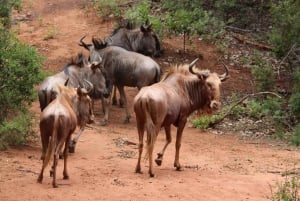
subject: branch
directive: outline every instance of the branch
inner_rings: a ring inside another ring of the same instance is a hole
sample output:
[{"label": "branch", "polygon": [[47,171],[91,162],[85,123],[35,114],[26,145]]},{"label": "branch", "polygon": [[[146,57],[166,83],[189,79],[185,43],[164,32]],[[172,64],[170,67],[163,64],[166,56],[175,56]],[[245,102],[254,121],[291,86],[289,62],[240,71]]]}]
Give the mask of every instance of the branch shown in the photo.
[{"label": "branch", "polygon": [[233,37],[240,41],[241,42],[245,43],[246,44],[252,45],[260,49],[268,50],[272,50],[273,48],[273,47],[267,44],[260,43],[255,41],[250,40],[247,36],[241,34],[233,33]]},{"label": "branch", "polygon": [[6,87],[8,86],[4,84],[4,85],[1,86],[0,89],[1,90]]},{"label": "branch", "polygon": [[225,26],[225,29],[227,29],[240,32],[251,32],[254,30],[242,29],[237,27],[229,26]]},{"label": "branch", "polygon": [[257,93],[249,94],[245,96],[233,105],[230,108],[223,116],[223,117],[214,122],[211,122],[209,125],[209,127],[212,127],[218,124],[225,119],[225,117],[229,115],[233,108],[240,104],[250,97],[254,97],[256,96],[269,94],[275,96],[279,98],[280,98],[282,97],[277,94],[273,92],[259,92]]}]

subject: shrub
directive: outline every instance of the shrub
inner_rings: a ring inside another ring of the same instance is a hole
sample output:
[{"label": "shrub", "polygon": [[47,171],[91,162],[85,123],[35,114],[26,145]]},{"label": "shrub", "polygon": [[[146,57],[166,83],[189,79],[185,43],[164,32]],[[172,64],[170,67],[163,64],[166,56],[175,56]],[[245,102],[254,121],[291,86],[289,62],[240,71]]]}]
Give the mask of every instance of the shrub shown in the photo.
[{"label": "shrub", "polygon": [[292,115],[294,115],[298,120],[300,117],[300,71],[298,70],[297,69],[294,73],[293,86],[292,94],[289,100],[289,104]]},{"label": "shrub", "polygon": [[273,22],[273,27],[272,31],[270,35],[271,42],[272,42],[275,48],[275,52],[277,56],[281,57],[286,55],[286,54],[293,45],[294,44],[300,44],[300,39],[299,35],[300,31],[300,25],[299,21],[300,17],[300,1],[290,0],[283,0],[273,4],[271,9]]},{"label": "shrub", "polygon": [[115,17],[119,17],[121,14],[121,9],[119,7],[118,2],[120,2],[121,1],[113,0],[93,0],[95,6],[101,16],[105,18],[109,18],[112,14],[114,18]]},{"label": "shrub", "polygon": [[22,115],[17,115],[14,119],[7,121],[3,122],[3,124],[0,124],[0,150],[4,150],[5,149],[10,145],[19,145],[24,144],[27,140],[29,136],[33,136],[34,133],[32,127],[32,117],[28,114],[20,114]]},{"label": "shrub", "polygon": [[299,201],[300,199],[299,195],[298,190],[300,187],[300,182],[298,177],[293,177],[289,179],[287,177],[284,182],[285,183],[277,183],[277,188],[276,192],[272,193],[273,194],[271,198],[272,201]]},{"label": "shrub", "polygon": [[260,56],[256,55],[253,58],[251,66],[252,66],[252,74],[255,80],[257,85],[258,91],[273,91],[275,84],[275,82],[273,68],[263,60]]}]

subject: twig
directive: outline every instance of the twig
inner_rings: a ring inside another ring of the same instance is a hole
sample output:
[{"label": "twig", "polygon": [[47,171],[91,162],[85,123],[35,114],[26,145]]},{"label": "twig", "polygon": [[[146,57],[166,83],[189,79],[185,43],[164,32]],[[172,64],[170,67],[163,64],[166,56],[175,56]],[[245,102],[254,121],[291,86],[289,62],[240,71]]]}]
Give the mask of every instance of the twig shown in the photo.
[{"label": "twig", "polygon": [[255,41],[250,40],[247,36],[241,34],[233,33],[232,36],[238,40],[246,44],[252,45],[260,49],[268,50],[272,50],[273,48],[273,47],[267,44],[260,43]]},{"label": "twig", "polygon": [[230,108],[223,116],[223,117],[214,122],[211,122],[209,125],[209,127],[212,127],[216,125],[217,124],[218,124],[225,119],[225,117],[229,115],[233,108],[240,104],[244,101],[250,97],[254,97],[256,96],[269,94],[275,96],[279,98],[280,98],[282,97],[277,94],[273,92],[259,92],[257,93],[249,94],[245,96],[233,105]]},{"label": "twig", "polygon": [[4,86],[3,84],[0,88],[0,90],[8,86],[4,84]]},{"label": "twig", "polygon": [[242,29],[237,27],[229,26],[225,26],[225,29],[229,29],[234,31],[243,32],[251,32],[254,30]]},{"label": "twig", "polygon": [[278,66],[277,74],[280,79],[280,72],[279,74],[280,67],[282,64],[288,57],[292,51],[293,51],[297,44],[295,43],[294,43],[288,52],[284,57],[279,63]]},{"label": "twig", "polygon": [[295,175],[299,175],[300,173],[300,168],[294,168],[296,169],[288,170],[286,171],[281,174],[281,176]]}]

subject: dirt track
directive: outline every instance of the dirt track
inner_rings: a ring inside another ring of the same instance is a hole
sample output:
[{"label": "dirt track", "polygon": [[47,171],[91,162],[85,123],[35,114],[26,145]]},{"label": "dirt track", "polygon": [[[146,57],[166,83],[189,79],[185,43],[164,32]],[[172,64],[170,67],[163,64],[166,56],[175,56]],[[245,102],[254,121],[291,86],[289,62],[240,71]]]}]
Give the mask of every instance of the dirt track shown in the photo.
[{"label": "dirt track", "polygon": [[[111,106],[110,124],[104,128],[96,124],[86,130],[79,141],[76,152],[69,157],[69,168],[70,180],[62,180],[62,161],[58,166],[58,189],[52,189],[51,180],[48,174],[48,168],[45,172],[43,184],[38,184],[36,180],[41,167],[40,155],[41,151],[40,142],[16,149],[12,148],[0,153],[0,200],[5,201],[21,200],[32,201],[62,200],[66,201],[99,200],[131,200],[135,201],[146,200],[167,200],[240,201],[265,201],[271,194],[271,189],[276,190],[276,183],[284,180],[280,173],[295,168],[299,167],[300,153],[292,147],[282,146],[266,140],[250,141],[232,133],[216,134],[186,127],[184,131],[181,153],[181,163],[186,167],[184,171],[178,172],[173,169],[174,151],[174,141],[167,149],[162,166],[154,168],[155,178],[149,178],[147,171],[147,162],[142,163],[143,174],[135,174],[134,170],[137,160],[137,146],[123,144],[124,140],[137,143],[137,133],[134,117],[130,124],[122,124],[125,113],[124,109]],[[19,31],[21,40],[37,47],[46,58],[44,69],[56,71],[62,68],[71,57],[82,51],[77,44],[79,38],[86,34],[90,37],[94,35],[102,38],[112,32],[112,24],[102,22],[94,17],[94,13],[90,13],[86,1],[82,0],[40,0],[38,1],[26,1],[23,13],[28,14],[30,20],[20,22]],[[158,138],[155,148],[155,154],[161,149],[164,143],[164,135],[162,131]],[[53,40],[42,40],[52,26],[57,31]],[[136,88],[128,88],[129,104],[137,92]],[[40,113],[38,103],[34,103],[32,111],[38,117]],[[100,103],[96,112],[97,121],[101,120]],[[237,90],[230,87],[235,85],[228,84],[226,90]],[[209,59],[215,55],[204,55]],[[234,77],[229,82],[235,82]],[[175,132],[173,128],[173,139]]]}]

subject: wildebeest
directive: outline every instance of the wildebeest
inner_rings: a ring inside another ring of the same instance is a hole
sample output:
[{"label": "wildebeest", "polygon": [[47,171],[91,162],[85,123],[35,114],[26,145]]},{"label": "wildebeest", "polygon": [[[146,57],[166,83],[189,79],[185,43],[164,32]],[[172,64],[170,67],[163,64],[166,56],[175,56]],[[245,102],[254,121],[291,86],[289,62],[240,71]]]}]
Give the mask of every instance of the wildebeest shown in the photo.
[{"label": "wildebeest", "polygon": [[84,127],[86,123],[91,123],[93,115],[91,105],[92,105],[91,100],[86,89],[82,88],[69,88],[58,84],[58,89],[56,97],[42,112],[40,118],[40,130],[42,145],[42,154],[41,158],[43,161],[42,168],[38,178],[38,182],[41,183],[43,179],[43,174],[44,170],[48,164],[52,155],[53,157],[53,164],[52,168],[50,172],[50,176],[53,176],[52,186],[57,188],[56,179],[56,169],[58,161],[59,154],[65,144],[64,153],[64,163],[63,178],[68,180],[69,176],[67,170],[67,166],[68,146],[70,141],[71,135],[75,130],[77,125],[80,127]]},{"label": "wildebeest", "polygon": [[68,78],[68,86],[75,87],[79,87],[79,80],[87,80],[93,84],[93,89],[89,95],[94,99],[101,98],[102,96],[109,97],[108,91],[106,86],[105,77],[106,75],[102,72],[101,65],[101,60],[98,59],[97,63],[90,64],[84,56],[83,54],[79,53],[75,59],[74,59],[64,67],[62,71],[55,74],[46,78],[40,85],[38,91],[38,95],[41,111],[54,99],[55,99],[58,88],[57,87],[58,84],[64,84]]},{"label": "wildebeest", "polygon": [[[124,86],[141,88],[150,85],[159,81],[160,79],[161,71],[159,66],[154,60],[149,57],[132,51],[128,51],[123,48],[115,46],[107,46],[108,43],[97,40],[94,37],[92,40],[93,44],[87,44],[83,42],[84,36],[80,41],[79,45],[80,45],[89,50],[90,54],[90,62],[97,62],[101,56],[103,66],[106,71],[107,75],[107,80],[110,85],[111,86],[113,85],[117,87],[120,93],[120,102],[124,102],[124,104],[126,111],[126,115],[125,122],[129,122],[130,118],[126,96],[124,89]],[[106,124],[108,120],[108,105],[106,105],[106,113],[103,124]],[[111,91],[112,87],[107,87]]]},{"label": "wildebeest", "polygon": [[143,148],[143,143],[144,131],[147,131],[147,152],[146,157],[149,161],[149,174],[152,178],[154,176],[152,164],[152,157],[154,145],[157,136],[161,128],[164,127],[166,136],[166,143],[155,161],[157,165],[161,165],[164,153],[168,145],[171,141],[171,134],[170,132],[172,124],[177,127],[176,146],[176,150],[174,166],[178,171],[182,168],[179,162],[179,152],[181,144],[182,133],[188,117],[193,111],[201,109],[207,112],[211,112],[219,107],[220,103],[220,86],[221,82],[228,78],[229,71],[225,65],[226,72],[222,75],[220,75],[207,71],[196,71],[193,67],[197,59],[189,65],[181,66],[174,68],[169,72],[165,74],[160,82],[143,88],[139,92],[134,99],[134,109],[136,117],[139,140],[139,156],[135,171],[141,174],[141,165],[140,165]]},{"label": "wildebeest", "polygon": [[139,27],[141,28],[133,29],[129,29],[124,27],[120,27],[114,30],[110,36],[105,39],[105,43],[106,41],[109,46],[118,46],[130,51],[138,52],[147,56],[156,57],[161,55],[161,47],[160,42],[158,36],[154,32],[152,28],[152,24],[148,22],[146,22]]},{"label": "wildebeest", "polygon": [[[40,105],[42,111],[51,101],[55,99],[56,95],[58,92],[58,84],[64,84],[68,78],[68,86],[73,87],[78,87],[81,80],[85,80],[91,83],[93,86],[92,90],[90,90],[89,94],[93,102],[95,98],[96,99],[103,99],[103,97],[109,97],[109,90],[107,89],[107,85],[105,77],[107,75],[103,71],[101,64],[101,59],[91,64],[86,59],[83,54],[79,53],[76,58],[72,60],[69,64],[66,65],[62,71],[55,74],[46,78],[41,84],[38,90],[38,94]],[[77,134],[70,145],[70,152],[75,152],[75,146],[80,136],[83,131],[84,127],[82,127]]]}]

